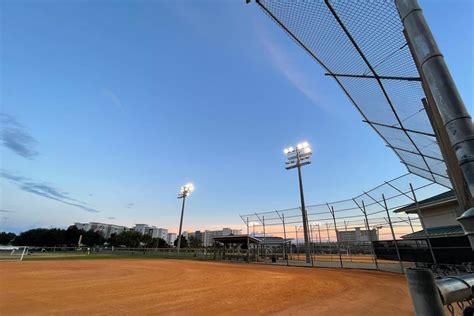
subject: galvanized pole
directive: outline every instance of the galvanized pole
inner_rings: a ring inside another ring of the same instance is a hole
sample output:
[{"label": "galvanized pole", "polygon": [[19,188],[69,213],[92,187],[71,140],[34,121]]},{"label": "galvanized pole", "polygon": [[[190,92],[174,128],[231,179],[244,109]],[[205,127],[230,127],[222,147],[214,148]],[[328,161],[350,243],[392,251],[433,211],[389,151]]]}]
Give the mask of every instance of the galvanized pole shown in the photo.
[{"label": "galvanized pole", "polygon": [[399,250],[396,238],[391,220],[389,212],[384,194],[382,194],[384,205],[387,215],[393,239],[396,251],[399,261],[401,269],[401,272],[404,273],[404,268],[401,256]]},{"label": "galvanized pole", "polygon": [[299,251],[298,246],[299,248],[298,234],[298,230],[297,226],[295,226],[296,240],[296,252],[297,260],[299,260]]},{"label": "galvanized pole", "polygon": [[431,253],[432,259],[434,264],[437,264],[437,262],[431,243],[427,229],[424,223],[423,217],[421,216],[421,212],[417,199],[415,192],[411,183],[410,182],[410,187],[413,197],[417,211],[418,216],[421,224],[422,226],[423,231],[426,238],[430,253]]},{"label": "galvanized pole", "polygon": [[[330,209],[333,219],[334,224],[334,228],[336,235],[336,244],[339,257],[340,261],[340,267],[343,268],[342,256],[341,254],[339,242],[338,237],[337,225],[336,223],[334,207],[332,206],[331,205]],[[328,203],[327,205],[329,206]]]},{"label": "galvanized pole", "polygon": [[331,260],[332,262],[332,249],[330,241],[329,228],[329,224],[326,222],[327,237],[328,239],[329,253],[330,251]]},{"label": "galvanized pole", "polygon": [[293,259],[293,255],[292,246],[292,244],[293,246],[292,241],[290,241],[290,257],[292,261]]},{"label": "galvanized pole", "polygon": [[364,215],[365,219],[366,228],[368,232],[369,239],[371,247],[370,247],[373,259],[377,270],[379,270],[377,258],[376,256],[372,238],[372,236],[366,210],[364,201],[362,199],[362,211]]},{"label": "galvanized pole", "polygon": [[430,269],[407,268],[406,275],[408,286],[412,300],[416,315],[442,316],[445,315],[441,298],[433,274]]},{"label": "galvanized pole", "polygon": [[312,225],[310,224],[309,223],[310,240],[311,258],[311,265],[314,266],[314,260],[313,256],[314,254],[314,243],[313,236]]},{"label": "galvanized pole", "polygon": [[284,257],[286,259],[287,267],[288,265],[288,257],[286,251],[287,238],[286,233],[286,229],[285,224],[284,215],[282,212],[282,218],[284,234],[284,245],[283,249]]},{"label": "galvanized pole", "polygon": [[247,263],[250,263],[250,246],[249,229],[249,219],[247,216],[247,223],[246,221],[247,227]]},{"label": "galvanized pole", "polygon": [[[351,250],[350,249],[350,241],[348,240],[347,244],[349,257],[351,262],[352,262]],[[348,229],[347,231],[347,226],[348,220],[346,223],[346,220],[344,220],[345,231],[347,234]]]},{"label": "galvanized pole", "polygon": [[267,262],[266,249],[266,238],[265,223],[264,216],[262,216],[263,232],[264,236],[263,237],[263,251],[265,263]]},{"label": "galvanized pole", "polygon": [[309,242],[308,221],[307,216],[307,212],[305,206],[302,177],[301,168],[301,164],[300,155],[298,150],[296,150],[297,166],[298,173],[299,187],[300,194],[301,206],[303,225],[304,234],[305,246],[306,259],[306,263],[311,263],[310,249]]},{"label": "galvanized pole", "polygon": [[[428,98],[428,106],[431,111],[430,119],[438,139],[441,151],[448,167],[448,173],[452,180],[461,209],[458,215],[465,211],[468,212],[474,205],[474,128],[471,117],[466,109],[455,84],[418,3],[416,0],[396,0],[396,5],[404,27],[404,32],[422,80],[424,91]],[[471,245],[474,249],[474,231],[466,231],[466,227],[463,226],[470,239]],[[467,217],[468,224],[472,225],[473,217]],[[457,159],[452,159],[453,155]]]},{"label": "galvanized pole", "polygon": [[[414,230],[410,216],[407,216],[409,223],[412,233],[414,233]],[[420,221],[421,223],[421,220]]]},{"label": "galvanized pole", "polygon": [[182,231],[183,216],[184,214],[185,204],[186,194],[183,194],[182,200],[183,198],[182,206],[180,222],[179,231],[177,247],[177,252],[179,255],[180,251],[181,243],[182,235],[181,237]]},{"label": "galvanized pole", "polygon": [[321,235],[320,228],[320,224],[318,223],[317,227],[318,225],[318,231],[319,241],[320,246],[321,244]]}]

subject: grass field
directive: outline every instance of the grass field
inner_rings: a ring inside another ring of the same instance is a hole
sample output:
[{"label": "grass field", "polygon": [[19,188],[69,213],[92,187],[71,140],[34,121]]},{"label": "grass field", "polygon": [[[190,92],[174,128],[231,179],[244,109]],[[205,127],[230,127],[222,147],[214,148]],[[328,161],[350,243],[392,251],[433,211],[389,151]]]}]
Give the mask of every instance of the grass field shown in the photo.
[{"label": "grass field", "polygon": [[180,260],[146,260],[140,259],[96,260],[29,260],[21,262],[0,262],[0,310],[2,315],[35,314],[47,315],[82,314],[189,314],[200,315],[223,314],[274,314],[373,315],[409,315],[413,314],[404,275],[371,271],[328,269],[318,269]]}]

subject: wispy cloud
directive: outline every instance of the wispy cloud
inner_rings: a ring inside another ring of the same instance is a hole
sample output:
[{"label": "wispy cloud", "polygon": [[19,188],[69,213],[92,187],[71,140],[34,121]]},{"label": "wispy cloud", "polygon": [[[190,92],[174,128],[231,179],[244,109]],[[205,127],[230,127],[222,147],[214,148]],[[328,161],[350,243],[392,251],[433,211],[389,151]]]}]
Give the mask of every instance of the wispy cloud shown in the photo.
[{"label": "wispy cloud", "polygon": [[0,173],[0,177],[2,177],[17,185],[18,188],[26,192],[30,193],[68,205],[79,208],[85,211],[93,213],[97,213],[100,211],[90,207],[86,205],[88,204],[80,201],[69,196],[69,193],[60,190],[46,183],[42,182],[36,182],[24,177],[16,175],[10,172],[1,169]]},{"label": "wispy cloud", "polygon": [[2,209],[0,209],[0,213],[15,213],[15,211],[6,210]]},{"label": "wispy cloud", "polygon": [[17,154],[27,159],[33,159],[39,154],[35,149],[37,142],[14,117],[8,114],[4,113],[0,113],[0,121],[1,125],[0,136],[0,140],[5,147],[8,148]]},{"label": "wispy cloud", "polygon": [[282,47],[279,47],[270,37],[260,33],[260,40],[262,45],[270,58],[271,63],[275,66],[277,70],[283,74],[291,83],[296,88],[315,104],[321,108],[325,108],[322,93],[316,89],[317,83],[314,77],[305,70],[302,66],[297,64]]},{"label": "wispy cloud", "polygon": [[127,206],[128,209],[134,208],[132,207],[136,204],[132,203],[128,203]]},{"label": "wispy cloud", "polygon": [[111,220],[115,220],[117,218],[113,217],[107,217],[107,219]]},{"label": "wispy cloud", "polygon": [[112,91],[110,89],[104,88],[102,91],[105,96],[111,100],[114,105],[120,112],[125,113],[125,108],[122,103],[119,97]]}]

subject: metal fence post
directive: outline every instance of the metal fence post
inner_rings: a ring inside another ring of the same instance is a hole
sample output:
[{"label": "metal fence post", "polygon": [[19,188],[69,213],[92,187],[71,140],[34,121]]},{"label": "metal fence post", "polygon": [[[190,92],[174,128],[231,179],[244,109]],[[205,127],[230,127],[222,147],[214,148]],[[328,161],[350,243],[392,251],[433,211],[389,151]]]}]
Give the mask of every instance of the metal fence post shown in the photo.
[{"label": "metal fence post", "polygon": [[264,216],[262,216],[263,232],[263,249],[264,259],[265,263],[267,263],[266,248],[266,238],[265,221]]},{"label": "metal fence post", "polygon": [[250,263],[250,246],[249,229],[249,220],[248,216],[246,221],[247,231],[247,263]]},{"label": "metal fence post", "polygon": [[402,260],[398,246],[395,234],[391,220],[389,212],[384,194],[382,194],[382,196],[389,223],[393,239],[396,251],[399,261],[401,269],[401,272],[404,273],[404,268]]},{"label": "metal fence post", "polygon": [[[320,223],[317,224],[318,229],[319,243],[321,247],[321,242],[322,244],[321,239],[320,224]],[[321,252],[321,249],[320,250]]]},{"label": "metal fence post", "polygon": [[[348,254],[351,262],[352,262],[351,250],[350,246],[350,242],[348,239],[347,245],[348,249],[346,250],[348,250]],[[345,231],[347,234],[348,229],[347,231],[347,224],[349,221],[346,222],[346,220],[344,220]]]},{"label": "metal fence post", "polygon": [[299,262],[299,248],[298,250],[299,246],[298,235],[298,230],[297,226],[295,226],[296,242],[296,257]]},{"label": "metal fence post", "polygon": [[372,236],[366,210],[364,201],[362,199],[362,211],[364,215],[365,219],[366,228],[368,232],[369,240],[370,241],[372,257],[375,264],[377,270],[379,270],[379,268],[377,258],[376,256],[372,238]]},{"label": "metal fence post", "polygon": [[310,242],[311,265],[314,266],[314,261],[313,257],[314,253],[314,246],[313,233],[312,226],[311,224],[307,225],[309,226]]},{"label": "metal fence post", "polygon": [[424,223],[424,221],[421,215],[421,211],[419,206],[415,192],[411,183],[409,183],[410,187],[413,197],[417,211],[418,216],[424,232],[424,234],[426,238],[430,253],[431,253],[432,259],[434,264],[436,264],[437,263],[434,252],[432,248],[431,242],[429,236],[427,229]]},{"label": "metal fence post", "polygon": [[441,316],[445,315],[441,299],[433,274],[430,269],[407,268],[406,275],[408,286],[412,300],[416,315],[423,316],[425,315],[430,316]]},{"label": "metal fence post", "polygon": [[340,268],[343,268],[342,256],[341,254],[339,242],[338,237],[337,225],[336,223],[334,207],[333,206],[329,207],[329,204],[326,203],[330,211],[333,218],[334,225],[334,229],[336,234],[336,245],[339,257],[340,264]]},{"label": "metal fence post", "polygon": [[284,253],[284,257],[286,260],[287,266],[289,265],[288,260],[288,256],[286,252],[287,239],[286,232],[285,221],[284,217],[284,213],[282,213],[282,218],[284,234],[284,245],[283,249]]},{"label": "metal fence post", "polygon": [[331,258],[331,262],[332,260],[332,250],[330,238],[329,229],[329,225],[326,221],[325,225],[326,224],[327,235],[328,241],[329,250]]},{"label": "metal fence post", "polygon": [[[430,119],[438,140],[448,138],[449,142],[440,141],[440,148],[447,165],[461,208],[460,213],[473,206],[474,188],[474,127],[470,116],[463,102],[442,55],[421,10],[417,0],[397,0],[395,3],[404,27],[404,33],[422,80],[423,88],[428,99],[432,111]],[[467,185],[463,185],[463,178]],[[454,153],[455,158],[451,159]]]}]

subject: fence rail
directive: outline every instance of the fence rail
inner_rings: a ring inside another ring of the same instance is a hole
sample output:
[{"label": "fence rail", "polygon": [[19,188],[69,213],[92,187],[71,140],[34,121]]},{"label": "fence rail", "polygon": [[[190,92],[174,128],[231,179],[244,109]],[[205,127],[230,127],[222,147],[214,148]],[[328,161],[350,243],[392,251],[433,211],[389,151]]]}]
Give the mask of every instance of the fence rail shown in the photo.
[{"label": "fence rail", "polygon": [[[307,206],[310,247],[311,266],[329,266],[345,268],[362,268],[398,272],[403,272],[406,267],[429,266],[435,270],[445,266],[455,266],[444,271],[450,270],[473,271],[470,264],[474,259],[469,243],[464,244],[460,235],[455,245],[442,243],[434,236],[430,236],[420,215],[418,201],[422,200],[447,190],[434,183],[411,174],[405,174],[375,187],[352,198]],[[248,213],[240,216],[247,228],[249,235],[265,240],[274,237],[279,237],[280,243],[263,246],[266,250],[259,252],[255,260],[262,262],[292,265],[306,265],[302,216],[301,207],[278,210]],[[412,211],[408,214],[402,211],[408,205]],[[409,234],[418,233],[416,239],[411,240]]]}]

